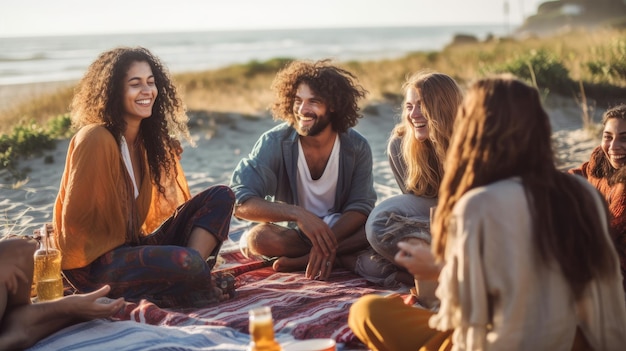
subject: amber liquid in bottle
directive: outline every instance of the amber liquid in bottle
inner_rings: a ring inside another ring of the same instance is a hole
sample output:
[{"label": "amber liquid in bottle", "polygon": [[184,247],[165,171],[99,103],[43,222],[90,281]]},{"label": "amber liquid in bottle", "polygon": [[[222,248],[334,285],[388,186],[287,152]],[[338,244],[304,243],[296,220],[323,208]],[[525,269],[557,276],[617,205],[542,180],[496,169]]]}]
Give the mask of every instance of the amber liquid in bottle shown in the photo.
[{"label": "amber liquid in bottle", "polygon": [[45,225],[42,231],[42,237],[41,246],[34,254],[34,280],[36,283],[37,301],[45,301],[54,300],[63,296],[63,284],[61,272],[61,252],[52,246],[52,239],[45,230]]},{"label": "amber liquid in bottle", "polygon": [[251,343],[248,351],[282,351],[280,344],[275,339],[273,321],[270,308],[268,307],[261,307],[249,311],[249,328],[251,339]]}]

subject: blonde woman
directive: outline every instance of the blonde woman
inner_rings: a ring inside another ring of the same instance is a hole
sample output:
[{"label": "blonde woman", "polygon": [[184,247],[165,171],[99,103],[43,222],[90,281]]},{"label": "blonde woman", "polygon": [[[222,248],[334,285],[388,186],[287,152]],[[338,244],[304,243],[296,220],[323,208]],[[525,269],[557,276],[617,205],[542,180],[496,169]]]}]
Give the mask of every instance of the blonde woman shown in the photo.
[{"label": "blonde woman", "polygon": [[421,71],[409,76],[402,87],[404,94],[401,119],[392,132],[388,146],[388,155],[391,168],[402,194],[386,199],[376,206],[370,215],[365,227],[367,239],[375,252],[371,261],[359,259],[358,272],[373,282],[391,287],[401,283],[413,285],[413,277],[394,262],[394,257],[398,250],[396,243],[414,238],[430,244],[430,209],[437,205],[437,195],[443,174],[443,163],[449,144],[457,109],[462,100],[462,93],[457,83],[448,75],[431,71]]}]

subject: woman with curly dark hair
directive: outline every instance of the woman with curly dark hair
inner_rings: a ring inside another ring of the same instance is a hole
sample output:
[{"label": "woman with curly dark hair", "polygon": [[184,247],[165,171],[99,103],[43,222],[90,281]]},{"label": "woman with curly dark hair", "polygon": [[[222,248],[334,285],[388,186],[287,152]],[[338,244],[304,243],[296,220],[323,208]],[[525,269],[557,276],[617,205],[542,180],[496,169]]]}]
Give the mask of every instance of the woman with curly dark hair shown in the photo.
[{"label": "woman with curly dark hair", "polygon": [[192,197],[179,161],[182,151],[178,136],[190,139],[186,124],[187,118],[182,101],[166,69],[152,53],[144,48],[119,47],[103,53],[91,64],[78,86],[71,107],[72,124],[79,129],[70,142],[65,168],[54,209],[54,225],[56,242],[63,255],[62,267],[66,278],[79,292],[91,292],[106,284],[110,285],[109,297],[123,297],[129,301],[148,299],[163,307],[186,306],[202,306],[225,299],[233,294],[231,277],[212,277],[211,271],[222,243],[228,234],[234,201],[232,191],[225,185],[211,187]]},{"label": "woman with curly dark hair", "polygon": [[[611,108],[604,113],[602,121],[603,131],[601,145],[594,149],[588,162],[583,163],[580,167],[569,170],[569,173],[581,175],[602,193],[608,205],[611,216],[610,226],[614,240],[621,262],[622,275],[626,277],[626,166],[626,118],[626,104],[621,104]],[[626,278],[622,284],[626,293]]]},{"label": "woman with curly dark hair", "polygon": [[[263,256],[278,257],[272,267],[278,271],[292,271],[306,268],[305,276],[309,278],[327,280],[336,260],[345,267],[353,269],[357,252],[367,247],[364,231],[364,224],[376,200],[373,184],[371,149],[366,139],[353,129],[360,117],[358,102],[367,93],[357,82],[353,74],[326,61],[294,61],[278,73],[272,85],[277,98],[272,107],[274,118],[285,122],[264,133],[257,142],[250,154],[239,163],[230,180],[237,200],[235,215],[240,218],[260,223],[250,229],[240,241],[244,252]],[[284,227],[275,222],[288,222]]]}]

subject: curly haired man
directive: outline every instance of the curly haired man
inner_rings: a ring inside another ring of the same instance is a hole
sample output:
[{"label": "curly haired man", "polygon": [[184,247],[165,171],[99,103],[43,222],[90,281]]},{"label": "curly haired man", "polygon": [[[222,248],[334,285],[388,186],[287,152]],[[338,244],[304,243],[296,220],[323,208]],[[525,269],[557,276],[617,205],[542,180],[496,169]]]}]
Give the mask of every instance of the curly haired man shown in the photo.
[{"label": "curly haired man", "polygon": [[364,224],[376,201],[376,194],[373,187],[372,154],[368,141],[353,128],[362,116],[359,112],[358,102],[368,94],[353,74],[332,64],[328,60],[314,61],[293,61],[278,73],[272,85],[276,98],[271,108],[274,118],[283,122],[265,133],[259,138],[250,154],[239,162],[231,178],[231,187],[236,195],[235,217],[258,223],[243,236],[242,243],[250,254],[277,258],[272,267],[277,271],[293,271],[305,269],[305,277],[312,279],[327,280],[334,266],[354,270],[358,253],[368,246],[364,231]]}]

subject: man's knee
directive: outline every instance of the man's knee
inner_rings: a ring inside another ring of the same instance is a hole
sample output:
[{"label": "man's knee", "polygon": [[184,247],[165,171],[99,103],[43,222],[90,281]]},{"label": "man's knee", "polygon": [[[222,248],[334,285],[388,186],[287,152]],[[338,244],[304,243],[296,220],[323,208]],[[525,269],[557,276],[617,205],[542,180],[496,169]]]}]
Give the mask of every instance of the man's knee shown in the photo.
[{"label": "man's knee", "polygon": [[248,231],[245,236],[246,244],[248,252],[254,255],[259,255],[269,257],[274,257],[283,256],[294,257],[306,254],[310,251],[310,246],[306,245],[298,236],[298,233],[293,229],[279,226],[269,223],[263,223],[255,226]]},{"label": "man's knee", "polygon": [[274,251],[275,247],[270,247],[270,244],[277,245],[277,240],[270,224],[258,224],[245,232],[240,239],[240,248],[242,252],[247,257],[263,256],[270,255],[267,251]]},{"label": "man's knee", "polygon": [[272,232],[268,224],[258,224],[250,229],[247,234],[246,238],[247,242],[249,248],[256,251],[257,249],[265,246],[265,242],[272,239],[270,237]]}]

